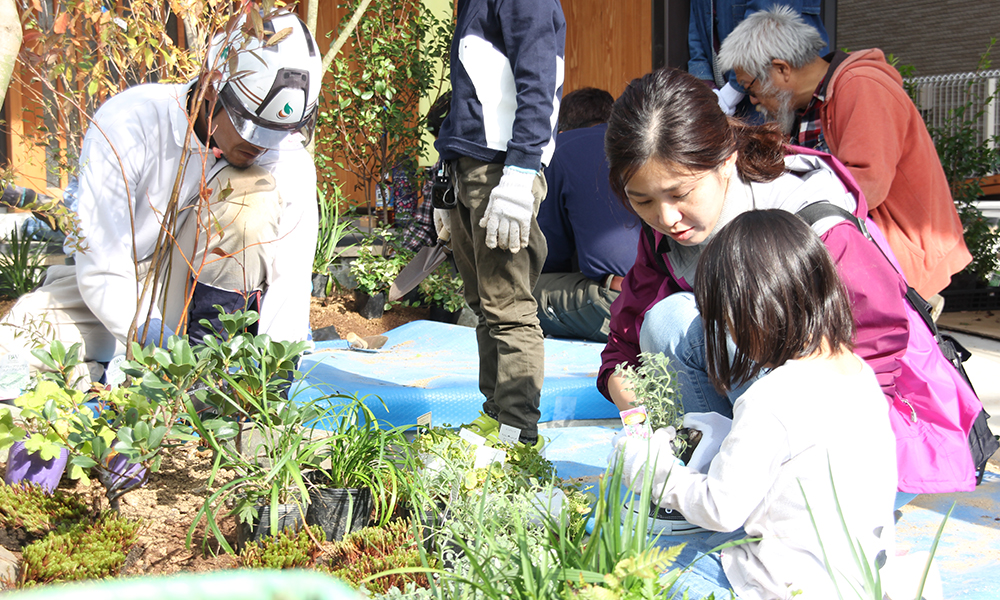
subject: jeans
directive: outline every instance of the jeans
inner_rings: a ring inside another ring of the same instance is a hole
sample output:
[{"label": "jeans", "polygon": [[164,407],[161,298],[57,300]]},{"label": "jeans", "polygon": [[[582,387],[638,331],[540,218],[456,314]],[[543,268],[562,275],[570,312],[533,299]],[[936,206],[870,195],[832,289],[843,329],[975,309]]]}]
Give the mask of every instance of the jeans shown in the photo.
[{"label": "jeans", "polygon": [[[646,312],[640,331],[640,348],[641,352],[662,353],[669,357],[672,368],[677,372],[679,386],[684,412],[716,412],[732,418],[732,404],[753,384],[752,380],[732,389],[726,394],[719,394],[708,378],[704,331],[693,293],[679,292],[664,298]],[[730,338],[727,343],[729,356],[734,357],[735,346]]]}]

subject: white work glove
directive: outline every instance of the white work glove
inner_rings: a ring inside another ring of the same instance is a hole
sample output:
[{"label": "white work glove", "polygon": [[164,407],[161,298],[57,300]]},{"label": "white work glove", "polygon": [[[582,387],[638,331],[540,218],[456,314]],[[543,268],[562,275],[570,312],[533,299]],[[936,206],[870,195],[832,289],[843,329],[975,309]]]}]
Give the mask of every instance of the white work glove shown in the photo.
[{"label": "white work glove", "polygon": [[734,115],[736,107],[740,102],[744,98],[745,94],[738,91],[730,82],[719,89],[713,90],[717,96],[719,105],[725,114],[730,116]]},{"label": "white work glove", "polygon": [[685,413],[683,420],[683,427],[700,431],[702,436],[689,461],[687,466],[707,475],[711,461],[718,453],[725,438],[732,429],[732,420],[719,413],[707,412],[705,413]]},{"label": "white work glove", "polygon": [[644,439],[637,436],[624,436],[614,441],[617,445],[608,457],[613,467],[619,460],[623,462],[623,481],[634,493],[641,493],[644,478],[648,464],[653,477],[652,487],[654,499],[658,496],[674,466],[683,464],[673,453],[671,443],[677,434],[672,426],[656,430],[650,439]]},{"label": "white work glove", "polygon": [[534,207],[534,197],[531,189],[538,172],[513,166],[505,166],[499,184],[492,190],[486,211],[478,226],[486,228],[486,245],[490,248],[508,249],[513,253],[517,253],[520,249],[528,246]]},{"label": "white work glove", "polygon": [[433,208],[433,218],[435,228],[438,238],[444,242],[448,242],[450,240],[451,232],[451,224],[450,220],[452,209],[447,209]]}]

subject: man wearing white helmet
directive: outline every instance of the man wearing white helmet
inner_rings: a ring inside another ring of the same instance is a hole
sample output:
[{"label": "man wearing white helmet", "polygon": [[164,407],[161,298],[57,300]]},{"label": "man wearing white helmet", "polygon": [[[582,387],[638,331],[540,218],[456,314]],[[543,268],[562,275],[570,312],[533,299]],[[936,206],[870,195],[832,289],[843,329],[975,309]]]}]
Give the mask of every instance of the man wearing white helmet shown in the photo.
[{"label": "man wearing white helmet", "polygon": [[[265,21],[263,39],[247,38],[238,30],[214,39],[202,77],[212,77],[203,103],[198,104],[199,79],[185,84],[144,84],[128,89],[107,101],[97,112],[82,145],[79,169],[79,218],[84,250],[75,254],[75,265],[50,267],[42,289],[22,297],[0,325],[0,352],[26,354],[40,337],[80,343],[92,377],[99,378],[102,364],[125,352],[127,335],[134,321],[138,323],[140,342],[164,345],[172,333],[187,333],[195,343],[207,333],[198,320],[216,317],[215,303],[231,310],[250,308],[260,312],[259,332],[281,340],[304,340],[309,335],[310,264],[317,236],[316,176],[313,160],[305,148],[311,138],[322,74],[321,59],[314,39],[297,15],[283,14]],[[170,260],[157,290],[143,290],[158,246]],[[193,132],[188,139],[189,114],[195,118]],[[180,172],[176,205],[170,202]],[[199,201],[202,183],[210,189]]]}]

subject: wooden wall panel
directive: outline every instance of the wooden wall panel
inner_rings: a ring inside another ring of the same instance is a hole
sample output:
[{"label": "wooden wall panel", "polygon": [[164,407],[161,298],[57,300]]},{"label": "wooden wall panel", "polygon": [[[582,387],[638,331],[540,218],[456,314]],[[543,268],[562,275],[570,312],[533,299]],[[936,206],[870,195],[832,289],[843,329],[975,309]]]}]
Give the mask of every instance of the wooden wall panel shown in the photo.
[{"label": "wooden wall panel", "polygon": [[646,0],[561,0],[567,24],[565,93],[584,87],[595,87],[607,90],[616,98],[630,81],[650,71],[652,67],[652,1]]}]

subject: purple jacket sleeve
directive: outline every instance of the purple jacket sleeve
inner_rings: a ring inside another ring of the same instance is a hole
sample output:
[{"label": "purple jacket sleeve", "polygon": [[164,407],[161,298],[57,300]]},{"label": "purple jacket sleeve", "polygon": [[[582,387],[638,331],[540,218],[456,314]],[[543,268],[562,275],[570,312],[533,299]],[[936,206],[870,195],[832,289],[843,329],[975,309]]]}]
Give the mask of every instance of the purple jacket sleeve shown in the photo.
[{"label": "purple jacket sleeve", "polygon": [[645,237],[640,234],[636,261],[623,280],[621,293],[611,306],[610,328],[607,345],[602,353],[602,364],[598,375],[597,384],[599,390],[606,398],[611,399],[608,389],[608,380],[618,364],[625,363],[638,366],[639,342],[639,333],[646,311],[659,301],[674,293],[682,290],[681,286],[671,277],[663,273],[657,266]]},{"label": "purple jacket sleeve", "polygon": [[822,237],[837,267],[838,271],[851,299],[856,327],[855,352],[865,360],[874,371],[885,395],[890,403],[894,401],[896,380],[901,371],[900,360],[906,351],[909,339],[905,294],[906,289],[902,279],[876,245],[864,237],[853,224],[845,222],[835,226]]}]

